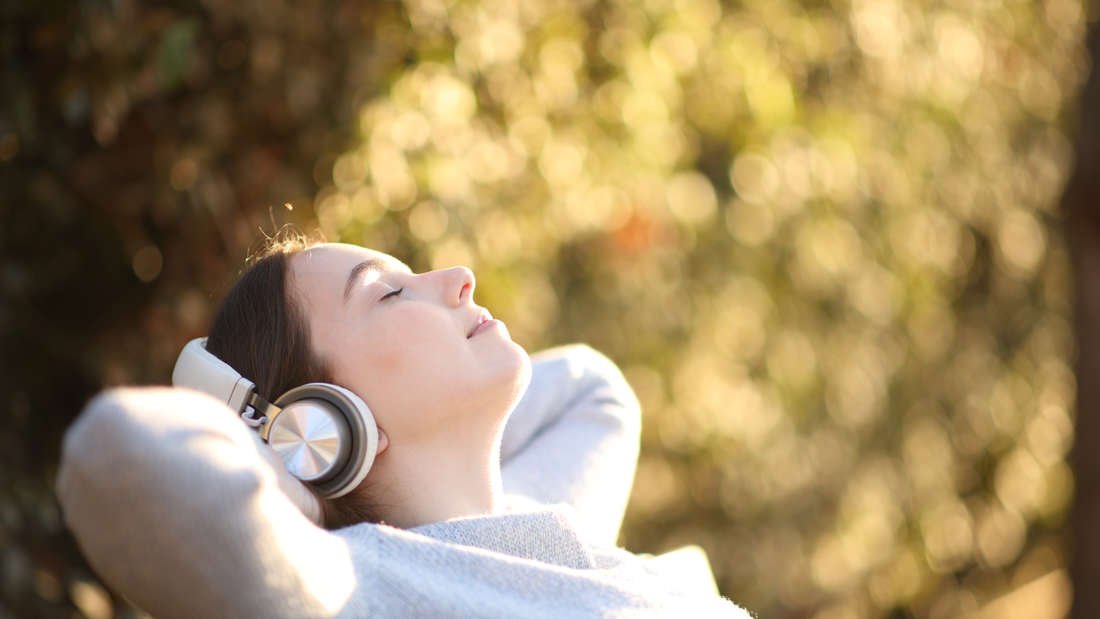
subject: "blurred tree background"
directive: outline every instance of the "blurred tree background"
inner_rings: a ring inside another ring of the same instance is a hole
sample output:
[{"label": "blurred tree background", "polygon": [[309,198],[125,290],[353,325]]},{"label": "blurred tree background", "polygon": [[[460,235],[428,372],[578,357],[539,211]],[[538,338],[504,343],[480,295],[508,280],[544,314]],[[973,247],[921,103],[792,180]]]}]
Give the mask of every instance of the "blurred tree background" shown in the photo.
[{"label": "blurred tree background", "polygon": [[88,397],[104,384],[165,382],[181,344],[205,331],[213,309],[260,238],[285,222],[395,254],[419,270],[467,263],[479,275],[478,296],[528,349],[585,340],[618,361],[641,398],[647,419],[642,457],[622,542],[633,551],[658,552],[690,542],[706,547],[722,592],[765,618],[1063,618],[1070,611],[1072,542],[1066,532],[1075,479],[1066,457],[1074,438],[1072,276],[1059,199],[1074,162],[1076,98],[1090,67],[1084,44],[1090,10],[1079,0],[707,0],[587,1],[342,0],[262,1],[2,0],[1,13],[0,188],[4,195],[0,274],[0,411],[0,617],[136,616],[98,583],[67,536],[51,491],[61,432]]}]

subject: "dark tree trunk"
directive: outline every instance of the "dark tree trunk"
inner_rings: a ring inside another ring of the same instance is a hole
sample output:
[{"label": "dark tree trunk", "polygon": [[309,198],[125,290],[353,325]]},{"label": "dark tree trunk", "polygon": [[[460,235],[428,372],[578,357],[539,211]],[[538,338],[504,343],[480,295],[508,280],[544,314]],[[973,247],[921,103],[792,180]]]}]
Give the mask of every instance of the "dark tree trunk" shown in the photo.
[{"label": "dark tree trunk", "polygon": [[67,592],[72,579],[86,579],[89,571],[62,525],[52,492],[62,432],[88,399],[105,384],[165,384],[181,343],[205,330],[213,299],[219,297],[261,231],[273,232],[279,221],[310,221],[311,202],[333,159],[354,136],[360,102],[380,87],[406,52],[398,37],[380,35],[374,28],[399,22],[400,4],[353,0],[302,0],[288,4],[178,0],[153,2],[0,1],[0,224],[0,617],[67,617],[76,612]]},{"label": "dark tree trunk", "polygon": [[1076,139],[1076,164],[1066,187],[1062,202],[1067,224],[1067,238],[1071,253],[1075,293],[1075,309],[1077,400],[1076,437],[1071,459],[1076,478],[1076,496],[1071,516],[1070,573],[1074,587],[1071,619],[1093,619],[1100,616],[1100,555],[1100,280],[1100,70],[1096,67],[1100,59],[1100,27],[1093,25],[1087,38],[1092,70],[1079,99],[1080,118]]}]

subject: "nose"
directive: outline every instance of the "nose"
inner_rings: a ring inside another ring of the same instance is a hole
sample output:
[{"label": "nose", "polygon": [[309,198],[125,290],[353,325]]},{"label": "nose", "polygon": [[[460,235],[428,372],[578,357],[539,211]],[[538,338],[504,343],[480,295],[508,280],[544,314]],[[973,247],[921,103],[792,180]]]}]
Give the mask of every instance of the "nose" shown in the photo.
[{"label": "nose", "polygon": [[456,307],[471,301],[476,284],[474,274],[468,267],[460,266],[435,271],[441,281],[441,288],[444,300],[448,305]]}]

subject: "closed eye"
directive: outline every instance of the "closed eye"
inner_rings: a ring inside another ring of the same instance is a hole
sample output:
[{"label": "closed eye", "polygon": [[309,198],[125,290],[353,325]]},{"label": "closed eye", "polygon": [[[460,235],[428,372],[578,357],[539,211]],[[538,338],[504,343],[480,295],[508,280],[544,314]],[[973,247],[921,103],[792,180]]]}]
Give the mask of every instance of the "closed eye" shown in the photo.
[{"label": "closed eye", "polygon": [[384,295],[380,298],[380,301],[383,301],[389,298],[400,295],[404,288],[399,288],[388,293]]}]

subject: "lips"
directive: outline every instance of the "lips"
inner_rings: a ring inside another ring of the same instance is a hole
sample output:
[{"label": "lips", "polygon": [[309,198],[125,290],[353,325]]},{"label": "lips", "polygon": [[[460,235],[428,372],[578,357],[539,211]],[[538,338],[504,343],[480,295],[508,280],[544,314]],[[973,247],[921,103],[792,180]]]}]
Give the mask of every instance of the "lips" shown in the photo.
[{"label": "lips", "polygon": [[483,307],[477,317],[477,320],[473,327],[467,334],[467,339],[468,339],[478,332],[480,327],[485,323],[493,320],[492,315],[485,309]]}]

